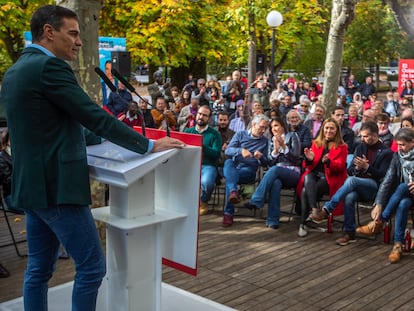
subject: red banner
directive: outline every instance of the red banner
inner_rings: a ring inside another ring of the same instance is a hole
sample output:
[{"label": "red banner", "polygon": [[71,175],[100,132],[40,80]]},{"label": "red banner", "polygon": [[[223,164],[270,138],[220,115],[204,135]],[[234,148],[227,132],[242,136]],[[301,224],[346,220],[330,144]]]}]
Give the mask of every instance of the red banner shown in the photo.
[{"label": "red banner", "polygon": [[399,64],[399,68],[398,87],[398,91],[400,95],[404,87],[405,81],[410,80],[414,82],[414,59],[400,59]]}]

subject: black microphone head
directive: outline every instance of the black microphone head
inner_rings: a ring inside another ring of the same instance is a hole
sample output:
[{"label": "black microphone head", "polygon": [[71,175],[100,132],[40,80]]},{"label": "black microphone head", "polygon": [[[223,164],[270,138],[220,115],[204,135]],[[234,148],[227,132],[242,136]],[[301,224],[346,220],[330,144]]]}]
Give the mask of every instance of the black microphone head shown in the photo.
[{"label": "black microphone head", "polygon": [[115,86],[109,79],[106,75],[99,67],[95,67],[94,69],[97,74],[101,77],[105,84],[109,87],[112,92],[116,92],[116,88]]},{"label": "black microphone head", "polygon": [[114,68],[111,68],[111,71],[113,75],[117,76],[121,76],[119,72]]},{"label": "black microphone head", "polygon": [[124,84],[127,89],[131,92],[135,92],[135,88],[118,72],[115,68],[112,68],[111,71],[114,76],[123,84]]}]

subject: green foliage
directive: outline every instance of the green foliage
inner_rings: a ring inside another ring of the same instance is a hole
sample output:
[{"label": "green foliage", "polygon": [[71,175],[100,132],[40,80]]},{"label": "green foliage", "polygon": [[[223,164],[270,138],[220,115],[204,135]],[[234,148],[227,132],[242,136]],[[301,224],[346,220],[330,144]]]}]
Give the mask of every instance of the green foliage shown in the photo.
[{"label": "green foliage", "polygon": [[308,51],[316,51],[323,57],[317,57],[320,59],[324,57],[324,50],[315,49],[314,47],[324,43],[328,21],[329,11],[316,0],[302,0],[292,1],[288,0],[274,1],[265,0],[263,1],[233,1],[234,10],[229,10],[229,16],[234,20],[238,22],[240,31],[237,32],[237,36],[230,38],[235,42],[242,40],[237,49],[234,49],[233,58],[240,64],[246,64],[248,55],[247,50],[247,45],[243,44],[248,38],[247,26],[249,9],[254,13],[257,27],[257,38],[264,38],[257,43],[257,50],[265,53],[270,61],[272,30],[266,23],[266,17],[269,12],[273,10],[279,11],[283,17],[283,23],[276,30],[276,44],[277,48],[275,58],[276,64],[286,52],[291,62],[296,64],[301,61],[303,56],[308,54]]},{"label": "green foliage", "polygon": [[411,39],[409,36],[405,35],[403,40],[401,43],[402,45],[400,51],[399,49],[400,58],[405,59],[414,59],[414,48],[413,50],[414,43],[414,39]]},{"label": "green foliage", "polygon": [[0,51],[0,82],[2,79],[4,74],[7,70],[12,64],[10,57],[1,50]]},{"label": "green foliage", "polygon": [[39,6],[50,3],[54,1],[40,0],[20,0],[8,1],[0,0],[0,57],[1,61],[0,70],[0,75],[2,76],[7,68],[14,62],[16,61],[24,46],[23,37],[23,32],[30,30],[30,19],[32,14]]},{"label": "green foliage", "polygon": [[[266,53],[270,58],[272,29],[266,24],[266,14],[273,9],[282,12],[284,23],[277,29],[277,46],[276,63],[285,52],[291,59],[295,59],[299,51],[312,51],[316,45],[323,45],[328,22],[329,11],[316,0],[299,0],[295,1],[283,0],[276,3],[269,0],[258,1],[250,0],[193,1],[189,0],[178,1],[170,0],[166,1],[146,0],[137,2],[116,0],[107,0],[101,14],[101,35],[110,36],[126,36],[128,48],[136,63],[147,63],[159,65],[178,66],[186,66],[194,59],[205,59],[210,64],[209,68],[214,68],[216,62],[218,67],[243,67],[247,64],[249,32],[248,15],[253,15],[255,20],[258,40],[257,50]],[[325,51],[316,49],[320,51],[318,59],[322,59]]]},{"label": "green foliage", "polygon": [[[111,22],[102,23],[101,35],[126,35],[128,49],[137,62],[171,66],[175,67],[188,65],[193,60],[215,60],[230,56],[224,54],[221,47],[228,34],[229,30],[223,22],[225,18],[227,1],[218,1],[208,0],[197,2],[188,0],[178,1],[165,1],[149,0],[137,2],[108,1],[102,11],[102,17]],[[125,33],[119,32],[121,28]],[[115,33],[113,29],[119,29]]]},{"label": "green foliage", "polygon": [[[257,39],[256,50],[267,55],[267,62],[270,62],[272,29],[266,24],[266,16],[272,9],[281,12],[284,23],[276,29],[276,52],[275,59],[276,65],[285,53],[289,56],[283,68],[292,68],[308,77],[313,76],[316,68],[323,69],[327,36],[329,32],[331,0],[281,0],[277,1],[265,0],[206,0],[202,1],[188,0],[144,0],[136,1],[114,0],[105,0],[100,19],[100,36],[121,36],[127,38],[127,48],[131,53],[134,64],[144,63],[174,67],[187,67],[194,62],[207,61],[209,73],[224,75],[236,68],[245,67],[247,63],[249,34],[249,15],[254,17]],[[344,59],[344,65],[363,68],[367,63],[382,63],[391,58],[414,58],[412,46],[413,42],[398,28],[390,10],[381,0],[360,0],[357,9],[356,18],[347,31]],[[46,0],[22,0],[8,1],[0,0],[0,75],[19,55],[23,47],[23,31],[29,30],[29,21],[34,10],[41,5],[55,2]]]},{"label": "green foliage", "polygon": [[357,4],[356,11],[356,18],[348,29],[346,36],[344,58],[344,65],[362,66],[365,64],[380,64],[386,62],[390,59],[399,59],[398,52],[406,39],[406,35],[399,29],[392,13],[388,6],[384,4],[382,0],[362,0]]},{"label": "green foliage", "polygon": [[358,70],[354,70],[354,74],[356,81],[361,84],[365,82],[365,78],[369,75],[371,74],[364,69],[356,69]]}]

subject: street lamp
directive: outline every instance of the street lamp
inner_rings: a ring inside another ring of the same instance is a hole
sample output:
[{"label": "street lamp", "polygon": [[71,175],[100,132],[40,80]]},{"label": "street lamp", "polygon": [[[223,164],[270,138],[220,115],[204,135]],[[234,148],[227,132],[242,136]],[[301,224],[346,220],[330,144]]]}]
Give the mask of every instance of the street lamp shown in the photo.
[{"label": "street lamp", "polygon": [[275,59],[274,60],[275,54],[275,37],[276,27],[280,26],[283,22],[283,18],[280,12],[276,11],[272,11],[267,14],[266,21],[269,26],[272,27],[272,44],[271,65],[271,74],[270,81],[275,87],[274,83],[275,81],[274,77],[274,73]]}]

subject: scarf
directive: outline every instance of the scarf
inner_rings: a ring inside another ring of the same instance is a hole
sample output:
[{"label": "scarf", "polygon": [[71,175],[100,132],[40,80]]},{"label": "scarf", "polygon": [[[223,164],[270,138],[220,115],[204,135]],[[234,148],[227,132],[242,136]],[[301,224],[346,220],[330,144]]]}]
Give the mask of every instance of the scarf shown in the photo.
[{"label": "scarf", "polygon": [[408,182],[414,181],[414,149],[412,149],[406,153],[398,152],[400,164],[401,164],[403,177],[405,183],[410,183]]}]

